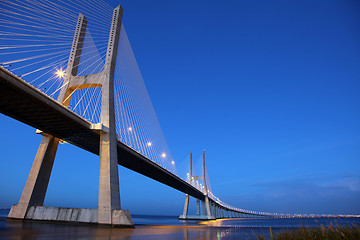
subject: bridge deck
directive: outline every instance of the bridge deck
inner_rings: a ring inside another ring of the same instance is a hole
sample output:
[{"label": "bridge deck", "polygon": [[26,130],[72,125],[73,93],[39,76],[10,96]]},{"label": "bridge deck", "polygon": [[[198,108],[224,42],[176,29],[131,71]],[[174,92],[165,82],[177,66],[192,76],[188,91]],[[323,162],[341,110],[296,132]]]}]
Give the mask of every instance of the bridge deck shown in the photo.
[{"label": "bridge deck", "polygon": [[[10,72],[0,66],[0,112],[21,122],[50,134],[97,155],[99,154],[99,143],[100,139],[99,134],[95,131],[90,129],[91,123],[70,110],[64,107],[58,102],[35,88]],[[203,200],[204,196],[202,192],[183,180],[150,160],[126,145],[118,141],[117,145],[118,157],[118,164],[146,176],[194,197]]]}]

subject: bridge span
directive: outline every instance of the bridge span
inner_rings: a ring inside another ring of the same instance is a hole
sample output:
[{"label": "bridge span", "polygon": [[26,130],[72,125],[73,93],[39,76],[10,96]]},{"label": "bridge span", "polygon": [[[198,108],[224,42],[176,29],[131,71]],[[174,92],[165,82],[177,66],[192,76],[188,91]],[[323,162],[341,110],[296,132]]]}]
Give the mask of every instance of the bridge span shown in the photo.
[{"label": "bridge span", "polygon": [[[57,138],[70,143],[99,156],[100,133],[99,133],[101,126],[93,124],[62,105],[57,101],[43,93],[4,68],[0,66],[0,112],[21,122],[40,130],[45,134],[49,134]],[[145,156],[119,141],[117,141],[118,164],[187,194],[199,199],[204,200],[204,194],[196,188],[166,169],[161,167]]]},{"label": "bridge span", "polygon": [[[1,113],[35,128],[44,135],[48,134],[79,147],[94,154],[99,155],[100,133],[104,127],[98,124],[93,124],[62,105],[57,101],[45,94],[3,67],[0,67],[0,111]],[[118,164],[129,169],[155,180],[197,199],[202,203],[202,207],[198,204],[197,215],[182,215],[179,219],[211,219],[235,217],[266,216],[273,216],[270,214],[251,211],[233,208],[222,203],[213,195],[209,195],[209,214],[207,211],[205,201],[207,194],[197,188],[192,184],[180,178],[171,172],[155,163],[145,156],[118,140],[117,141],[117,148]]]},{"label": "bridge span", "polygon": [[[57,138],[70,143],[99,156],[100,129],[99,125],[93,124],[62,105],[57,101],[38,90],[14,74],[0,66],[0,112],[21,122],[40,130],[45,134],[49,134]],[[205,200],[205,195],[203,192],[166,169],[161,167],[143,155],[118,140],[117,142],[118,164],[164,184],[200,200]]]}]

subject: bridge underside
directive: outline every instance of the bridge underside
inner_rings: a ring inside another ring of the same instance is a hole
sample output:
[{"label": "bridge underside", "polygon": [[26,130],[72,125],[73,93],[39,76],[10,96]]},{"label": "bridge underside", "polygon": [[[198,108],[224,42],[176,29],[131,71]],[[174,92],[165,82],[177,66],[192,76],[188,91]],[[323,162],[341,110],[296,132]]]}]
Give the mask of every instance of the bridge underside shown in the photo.
[{"label": "bridge underside", "polygon": [[[59,103],[45,94],[41,92],[11,73],[1,67],[0,70],[0,112],[19,121],[79,147],[94,154],[99,155],[99,148],[100,136],[98,132],[90,129],[91,123],[64,107]],[[162,183],[201,200],[205,199],[203,193],[175,175],[163,168],[129,147],[118,141],[117,144],[118,160],[118,164]]]}]

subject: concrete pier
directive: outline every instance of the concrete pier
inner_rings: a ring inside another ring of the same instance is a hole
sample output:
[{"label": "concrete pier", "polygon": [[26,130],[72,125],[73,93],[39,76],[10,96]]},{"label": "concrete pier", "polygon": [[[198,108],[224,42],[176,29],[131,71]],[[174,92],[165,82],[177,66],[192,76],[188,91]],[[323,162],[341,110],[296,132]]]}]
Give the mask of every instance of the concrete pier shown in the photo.
[{"label": "concrete pier", "polygon": [[[30,206],[23,220],[47,221],[63,223],[91,224],[98,224],[98,209],[76,208],[44,207],[46,206]],[[112,210],[112,223],[108,225],[115,227],[133,227],[134,225],[129,210]],[[12,208],[12,211],[16,211],[18,206],[14,205]],[[16,218],[12,218],[8,217],[8,219],[18,219]]]}]

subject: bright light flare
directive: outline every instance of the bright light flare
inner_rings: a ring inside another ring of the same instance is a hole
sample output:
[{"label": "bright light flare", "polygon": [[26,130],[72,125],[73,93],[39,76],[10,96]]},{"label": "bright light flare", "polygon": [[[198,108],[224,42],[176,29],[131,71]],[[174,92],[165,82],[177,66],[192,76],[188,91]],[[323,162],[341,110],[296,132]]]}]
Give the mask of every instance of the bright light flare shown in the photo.
[{"label": "bright light flare", "polygon": [[167,154],[166,156],[166,153],[162,153],[161,156],[162,158],[166,158]]},{"label": "bright light flare", "polygon": [[147,142],[147,146],[150,147],[152,146],[152,143],[151,142]]},{"label": "bright light flare", "polygon": [[174,161],[171,162],[174,166],[175,162]]},{"label": "bright light flare", "polygon": [[132,131],[132,127],[130,127],[127,129],[131,132]]},{"label": "bright light flare", "polygon": [[63,78],[65,76],[65,72],[61,69],[57,70],[56,74],[58,78]]}]

